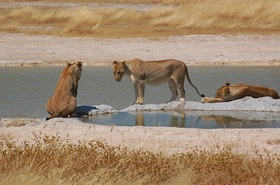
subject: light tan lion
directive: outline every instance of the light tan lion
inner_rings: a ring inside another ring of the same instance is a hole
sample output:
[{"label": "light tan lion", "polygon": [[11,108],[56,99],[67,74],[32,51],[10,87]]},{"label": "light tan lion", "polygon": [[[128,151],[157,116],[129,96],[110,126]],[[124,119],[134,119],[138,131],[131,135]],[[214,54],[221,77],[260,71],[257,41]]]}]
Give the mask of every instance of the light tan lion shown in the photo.
[{"label": "light tan lion", "polygon": [[202,98],[201,100],[204,104],[205,103],[226,102],[243,98],[247,96],[250,96],[254,98],[264,97],[268,96],[274,98],[274,99],[278,99],[280,98],[277,92],[274,90],[270,88],[262,86],[254,86],[242,84],[235,84],[231,85],[228,81],[225,85],[218,89],[217,94],[216,92],[215,98],[207,97]]},{"label": "light tan lion", "polygon": [[80,79],[82,71],[82,62],[75,63],[71,64],[67,62],[66,64],[67,66],[62,70],[59,81],[58,82],[55,91],[46,104],[46,109],[49,114],[47,120],[56,117],[67,117],[71,116],[74,112],[77,104],[76,100],[78,84],[78,80]]},{"label": "light tan lion", "polygon": [[199,96],[204,97],[204,95],[199,93],[197,89],[192,83],[190,79],[186,65],[181,61],[171,59],[167,60],[155,61],[143,61],[140,59],[132,59],[132,60],[121,62],[113,61],[113,72],[115,80],[119,82],[121,81],[123,76],[128,75],[131,79],[134,85],[135,93],[135,104],[143,104],[144,100],[144,96],[145,84],[154,85],[160,85],[164,83],[168,83],[172,94],[170,101],[176,101],[178,94],[177,88],[180,92],[180,101],[185,101],[185,97],[184,82],[186,77],[190,85],[195,89]]}]

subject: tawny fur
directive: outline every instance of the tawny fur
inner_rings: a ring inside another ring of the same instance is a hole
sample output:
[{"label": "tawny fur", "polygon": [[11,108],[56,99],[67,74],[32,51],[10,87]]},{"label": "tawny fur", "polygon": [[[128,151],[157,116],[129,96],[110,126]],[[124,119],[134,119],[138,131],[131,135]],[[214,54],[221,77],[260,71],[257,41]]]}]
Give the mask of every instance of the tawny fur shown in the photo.
[{"label": "tawny fur", "polygon": [[75,63],[71,64],[67,62],[65,67],[61,73],[60,77],[55,90],[53,94],[50,98],[46,104],[46,109],[49,114],[48,118],[46,119],[50,119],[54,117],[70,117],[74,112],[77,104],[76,99],[78,86],[78,82],[81,76],[82,70],[82,62]]},{"label": "tawny fur", "polygon": [[201,102],[206,103],[225,102],[226,102],[243,98],[247,96],[249,96],[254,98],[265,97],[270,97],[274,99],[278,99],[280,98],[278,93],[273,89],[267,87],[261,86],[255,86],[243,84],[236,84],[230,85],[230,83],[226,83],[225,85],[218,89],[218,90],[214,98],[210,97],[205,97],[201,99]]},{"label": "tawny fur", "polygon": [[151,85],[160,85],[164,83],[168,83],[172,94],[170,101],[176,101],[178,94],[177,88],[180,93],[180,101],[185,101],[185,97],[184,82],[187,77],[188,82],[192,85],[200,96],[204,98],[204,95],[199,93],[197,89],[192,83],[190,79],[186,65],[181,61],[175,60],[173,59],[157,61],[143,61],[138,58],[127,61],[121,62],[113,61],[113,71],[114,77],[117,82],[121,81],[124,75],[128,75],[131,79],[134,85],[135,93],[135,104],[143,104],[144,100],[144,92],[146,84]]}]

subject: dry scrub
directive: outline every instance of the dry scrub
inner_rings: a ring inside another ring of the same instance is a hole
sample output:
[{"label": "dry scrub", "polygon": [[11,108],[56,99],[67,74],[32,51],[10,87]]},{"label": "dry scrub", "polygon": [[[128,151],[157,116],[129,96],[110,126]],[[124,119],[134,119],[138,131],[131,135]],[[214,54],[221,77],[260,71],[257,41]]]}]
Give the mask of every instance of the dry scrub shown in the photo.
[{"label": "dry scrub", "polygon": [[[4,8],[0,9],[0,32],[20,32],[32,34],[47,34],[65,36],[84,36],[113,38],[132,37],[163,37],[173,35],[198,34],[236,34],[243,33],[280,34],[280,2],[276,0],[272,0],[268,1],[264,0],[234,0],[236,1],[224,0],[194,1],[189,0],[183,1],[170,0],[164,1],[160,1],[136,0],[135,3],[146,3],[156,5],[147,10],[138,10],[130,8],[120,9],[122,8],[95,8],[87,6],[65,7],[59,5],[55,6],[29,6]],[[113,1],[96,1],[108,3]],[[127,1],[117,1],[121,3]]]},{"label": "dry scrub", "polygon": [[280,172],[279,155],[273,156],[267,155],[265,159],[260,155],[256,155],[260,157],[250,158],[247,156],[234,154],[230,148],[223,149],[215,148],[211,152],[194,148],[192,152],[175,154],[171,156],[167,156],[161,153],[153,153],[146,151],[135,150],[131,151],[125,148],[109,146],[105,143],[97,141],[89,141],[91,142],[80,141],[76,145],[66,140],[62,141],[58,136],[42,136],[34,134],[34,142],[24,142],[21,146],[12,141],[5,140],[0,142],[0,184],[103,184],[276,184],[280,183]]}]

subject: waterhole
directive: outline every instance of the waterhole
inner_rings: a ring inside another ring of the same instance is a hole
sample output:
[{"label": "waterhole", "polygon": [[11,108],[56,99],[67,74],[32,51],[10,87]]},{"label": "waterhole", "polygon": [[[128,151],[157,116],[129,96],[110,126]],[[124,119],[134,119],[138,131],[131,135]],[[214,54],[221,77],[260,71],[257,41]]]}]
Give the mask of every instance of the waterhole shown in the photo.
[{"label": "waterhole", "polygon": [[83,117],[82,121],[86,123],[113,126],[155,126],[187,128],[201,128],[206,129],[225,128],[280,128],[280,117],[279,113],[267,112],[241,111],[153,111],[149,112],[145,111],[141,112],[122,112],[118,113],[87,117]]},{"label": "waterhole", "polygon": [[[47,113],[45,109],[45,104],[54,91],[58,79],[63,66],[57,67],[0,67],[0,84],[1,88],[0,105],[0,114],[1,118],[14,118],[18,117],[25,118],[43,118],[47,117]],[[112,66],[84,66],[82,75],[79,84],[77,99],[78,105],[109,105],[118,111],[131,105],[134,101],[134,91],[133,86],[128,77],[124,77],[121,82],[116,82],[113,77],[112,70]],[[240,67],[226,66],[188,66],[190,78],[199,90],[199,91],[207,96],[214,96],[217,89],[228,81],[232,83],[241,83],[268,86],[280,92],[279,66]],[[214,127],[230,127],[242,123],[244,129],[244,119],[240,119],[233,116],[218,114],[224,118],[212,117],[206,119],[205,115],[185,112],[183,117],[181,113],[174,117],[174,113],[170,112],[141,113],[132,113],[122,112],[108,116],[98,116],[96,119],[88,118],[88,122],[94,122],[98,124],[134,125],[157,126],[199,127],[198,128],[213,127],[210,125],[217,125]],[[146,86],[145,93],[145,103],[154,104],[164,103],[172,97],[167,84],[159,86]],[[263,117],[248,121],[269,127],[279,127],[279,117],[267,120],[264,115]],[[191,101],[200,101],[200,98],[189,84],[185,81],[186,96],[186,100]],[[228,124],[218,124],[222,120],[227,120]],[[134,122],[134,120],[144,120]]]}]

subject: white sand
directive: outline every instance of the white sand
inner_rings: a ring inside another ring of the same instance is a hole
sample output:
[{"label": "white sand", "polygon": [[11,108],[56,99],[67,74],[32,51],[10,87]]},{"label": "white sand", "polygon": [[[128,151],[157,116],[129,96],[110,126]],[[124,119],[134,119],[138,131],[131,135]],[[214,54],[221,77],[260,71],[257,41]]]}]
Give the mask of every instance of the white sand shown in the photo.
[{"label": "white sand", "polygon": [[135,149],[148,150],[154,152],[163,152],[167,154],[190,151],[196,148],[209,150],[224,147],[230,147],[234,152],[238,153],[253,154],[257,150],[261,153],[279,154],[280,152],[279,140],[278,145],[273,143],[276,139],[280,140],[280,129],[210,129],[193,129],[162,127],[149,127],[135,126],[131,127],[119,126],[106,126],[85,124],[74,118],[64,119],[58,117],[47,122],[42,121],[37,124],[18,127],[4,127],[0,129],[0,135],[9,135],[14,140],[21,142],[34,139],[34,135],[40,135],[59,136],[63,139],[67,139],[73,142],[82,141],[97,140],[107,142],[109,145],[127,147],[130,149]]},{"label": "white sand", "polygon": [[[0,33],[0,66],[15,66],[54,65],[64,65],[64,61],[83,61],[86,65],[109,64],[114,60],[123,60],[137,57],[146,60],[153,60],[171,58],[182,60],[188,64],[199,65],[212,65],[216,64],[231,65],[280,65],[280,36],[272,35],[273,36],[247,35],[236,36],[216,35],[194,35],[158,40],[134,39],[104,39],[82,38],[63,38],[51,36],[31,36],[19,34],[6,34]],[[213,129],[209,130],[201,129],[150,127],[133,127],[90,125],[81,122],[77,119],[66,119],[60,118],[47,121],[33,119],[19,120],[1,118],[0,124],[5,126],[0,127],[0,139],[7,139],[7,138],[19,141],[32,140],[35,134],[57,135],[75,142],[79,140],[98,140],[105,141],[110,145],[127,147],[133,149],[142,149],[156,152],[161,151],[169,154],[193,150],[195,146],[208,149],[220,147],[230,147],[237,153],[252,153],[257,150],[279,155],[280,151],[280,129]],[[210,110],[219,110],[223,109],[236,110],[246,107],[250,110],[280,112],[280,101],[267,98],[257,100],[246,98],[232,103],[208,104],[203,104],[196,102],[188,102],[183,106],[176,105],[183,109]],[[24,126],[14,126],[6,127],[5,125],[13,125],[17,122],[22,123],[26,122],[31,123]],[[163,105],[150,105],[156,107]],[[130,112],[134,107],[130,107]]]},{"label": "white sand", "polygon": [[125,60],[133,58],[140,58],[144,60],[155,60],[172,58],[184,61],[188,64],[199,65],[219,64],[230,65],[280,65],[280,54],[279,50],[280,44],[280,35],[267,36],[255,35],[252,36],[248,35],[233,36],[223,35],[195,35],[176,37],[172,37],[167,39],[157,40],[149,40],[140,38],[136,39],[105,39],[83,38],[66,38],[51,36],[32,36],[20,34],[8,34],[0,33],[0,42],[1,46],[0,55],[0,65],[53,65],[64,64],[65,61],[75,61],[79,60],[89,65],[104,64],[110,64],[115,60]]}]

